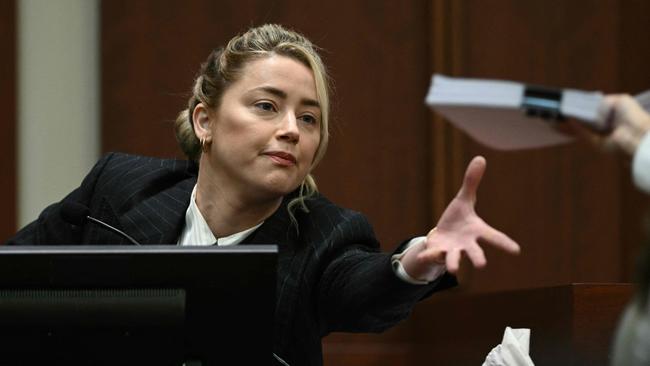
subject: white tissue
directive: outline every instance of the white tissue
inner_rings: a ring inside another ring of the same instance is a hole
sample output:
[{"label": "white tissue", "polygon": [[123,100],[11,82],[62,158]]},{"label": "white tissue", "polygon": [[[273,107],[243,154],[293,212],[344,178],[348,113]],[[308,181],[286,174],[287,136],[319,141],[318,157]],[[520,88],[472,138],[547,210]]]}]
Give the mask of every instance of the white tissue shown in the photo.
[{"label": "white tissue", "polygon": [[503,338],[502,343],[493,348],[487,356],[485,361],[482,366],[535,366],[529,354],[530,329],[523,328],[521,329],[514,329],[506,327]]}]

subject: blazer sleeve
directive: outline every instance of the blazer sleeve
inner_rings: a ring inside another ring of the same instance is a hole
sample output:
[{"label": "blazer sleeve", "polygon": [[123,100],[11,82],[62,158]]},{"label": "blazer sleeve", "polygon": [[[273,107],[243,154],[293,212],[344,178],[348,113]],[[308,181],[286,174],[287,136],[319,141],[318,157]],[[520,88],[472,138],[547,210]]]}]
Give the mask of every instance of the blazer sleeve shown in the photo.
[{"label": "blazer sleeve", "polygon": [[[333,331],[360,332],[381,332],[409,316],[414,305],[434,292],[457,285],[454,277],[446,273],[432,283],[425,285],[412,285],[398,278],[391,265],[391,257],[394,253],[381,253],[372,229],[365,216],[356,213],[334,230],[334,235],[328,243],[335,253],[323,271],[318,287],[318,310],[321,321],[321,333],[326,334]],[[406,243],[402,243],[397,251]]]},{"label": "blazer sleeve", "polygon": [[59,202],[50,205],[43,210],[37,219],[26,226],[16,233],[16,235],[6,241],[6,245],[45,245],[68,244],[81,244],[82,236],[82,232],[81,228],[68,223],[61,218],[61,208],[65,202],[75,202],[89,207],[92,198],[94,190],[98,180],[105,168],[113,158],[114,154],[110,153],[105,156],[96,163],[89,173],[84,179],[79,187],[74,190]]}]

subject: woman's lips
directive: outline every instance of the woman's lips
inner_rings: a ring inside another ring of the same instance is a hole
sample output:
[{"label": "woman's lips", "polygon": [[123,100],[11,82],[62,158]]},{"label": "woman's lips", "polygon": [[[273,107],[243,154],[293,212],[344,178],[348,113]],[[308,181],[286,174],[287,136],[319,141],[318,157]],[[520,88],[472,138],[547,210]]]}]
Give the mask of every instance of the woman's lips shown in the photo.
[{"label": "woman's lips", "polygon": [[278,151],[272,151],[270,152],[266,152],[265,155],[269,156],[270,159],[277,164],[283,166],[292,166],[296,165],[297,159],[291,154],[286,152]]}]

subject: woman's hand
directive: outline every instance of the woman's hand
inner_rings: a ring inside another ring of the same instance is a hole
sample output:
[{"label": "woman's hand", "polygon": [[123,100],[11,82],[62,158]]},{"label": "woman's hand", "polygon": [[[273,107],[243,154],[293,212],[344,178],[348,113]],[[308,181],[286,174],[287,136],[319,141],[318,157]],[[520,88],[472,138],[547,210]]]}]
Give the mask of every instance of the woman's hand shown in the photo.
[{"label": "woman's hand", "polygon": [[610,95],[606,96],[605,100],[609,105],[611,109],[611,117],[613,125],[613,131],[607,140],[608,143],[612,144],[626,152],[630,155],[634,154],[641,140],[650,129],[650,116],[636,100],[630,96],[625,94],[619,95]]},{"label": "woman's hand", "polygon": [[476,193],[486,167],[486,160],[481,156],[473,158],[467,168],[462,186],[456,196],[447,207],[438,222],[437,227],[430,231],[424,243],[414,250],[409,250],[402,259],[402,264],[407,273],[413,278],[425,280],[431,280],[427,275],[436,264],[444,264],[449,272],[454,273],[458,272],[463,253],[469,258],[474,267],[481,268],[485,266],[487,262],[479,242],[491,245],[512,254],[517,254],[521,251],[519,245],[505,234],[493,228],[483,221],[475,212]]}]

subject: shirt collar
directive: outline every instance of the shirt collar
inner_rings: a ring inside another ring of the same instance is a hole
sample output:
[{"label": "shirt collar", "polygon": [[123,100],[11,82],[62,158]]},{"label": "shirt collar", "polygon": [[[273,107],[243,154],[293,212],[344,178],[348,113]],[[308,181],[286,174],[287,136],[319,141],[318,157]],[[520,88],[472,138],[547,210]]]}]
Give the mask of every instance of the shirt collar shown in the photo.
[{"label": "shirt collar", "polygon": [[192,191],[190,202],[185,215],[185,226],[178,240],[178,245],[200,245],[204,246],[216,244],[219,246],[235,245],[240,243],[251,233],[261,226],[263,222],[252,227],[228,236],[219,238],[215,237],[196,204],[196,184]]}]

